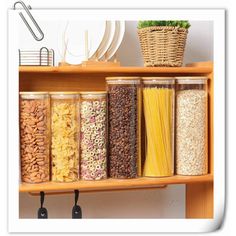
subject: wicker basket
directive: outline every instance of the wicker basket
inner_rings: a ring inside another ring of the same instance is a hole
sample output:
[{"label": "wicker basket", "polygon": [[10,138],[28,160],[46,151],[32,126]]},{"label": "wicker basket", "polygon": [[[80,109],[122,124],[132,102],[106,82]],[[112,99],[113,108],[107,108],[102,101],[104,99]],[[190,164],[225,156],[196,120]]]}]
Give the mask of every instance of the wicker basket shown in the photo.
[{"label": "wicker basket", "polygon": [[153,66],[159,66],[178,67],[182,66],[185,46],[188,30],[184,28],[168,26],[154,26],[138,29],[138,33],[142,52],[144,60],[144,66],[150,67]]}]

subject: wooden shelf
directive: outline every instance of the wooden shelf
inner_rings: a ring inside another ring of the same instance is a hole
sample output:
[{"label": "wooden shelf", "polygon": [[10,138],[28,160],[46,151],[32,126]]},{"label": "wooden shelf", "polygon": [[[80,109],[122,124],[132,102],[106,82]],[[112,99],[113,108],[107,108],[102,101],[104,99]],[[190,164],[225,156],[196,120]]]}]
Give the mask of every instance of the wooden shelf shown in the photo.
[{"label": "wooden shelf", "polygon": [[21,73],[44,73],[42,74],[49,73],[62,73],[75,74],[73,73],[80,74],[92,74],[96,73],[97,74],[101,73],[104,74],[104,73],[109,74],[148,74],[152,73],[163,74],[205,74],[210,73],[212,72],[212,68],[211,64],[206,66],[200,66],[194,67],[196,66],[190,67],[191,66],[181,67],[93,67],[71,66],[52,67],[44,66],[20,66],[19,71]]},{"label": "wooden shelf", "polygon": [[123,180],[110,179],[99,181],[82,181],[67,183],[57,183],[51,182],[39,184],[20,184],[19,189],[20,192],[28,192],[35,196],[41,191],[51,194],[65,193],[72,192],[75,188],[83,192],[116,191],[123,190],[148,189],[153,189],[172,184],[186,184],[186,218],[212,218],[214,214],[214,190],[214,139],[213,121],[214,107],[214,89],[213,66],[213,62],[199,62],[190,64],[184,67],[95,67],[67,66],[55,67],[21,66],[19,69],[19,91],[98,91],[106,89],[105,77],[112,76],[178,76],[208,76],[208,110],[209,108],[208,117],[208,132],[209,136],[208,145],[208,152],[209,174],[204,176],[177,176],[158,178],[142,178]]},{"label": "wooden shelf", "polygon": [[20,184],[19,191],[24,192],[57,191],[68,191],[78,189],[82,192],[105,191],[123,190],[130,189],[141,189],[156,188],[160,186],[172,184],[188,184],[209,182],[213,182],[213,176],[209,174],[202,176],[178,176],[178,175],[170,177],[156,178],[148,178],[144,177],[135,179],[111,179],[96,181],[82,181],[66,183],[59,183],[51,182],[39,184]]}]

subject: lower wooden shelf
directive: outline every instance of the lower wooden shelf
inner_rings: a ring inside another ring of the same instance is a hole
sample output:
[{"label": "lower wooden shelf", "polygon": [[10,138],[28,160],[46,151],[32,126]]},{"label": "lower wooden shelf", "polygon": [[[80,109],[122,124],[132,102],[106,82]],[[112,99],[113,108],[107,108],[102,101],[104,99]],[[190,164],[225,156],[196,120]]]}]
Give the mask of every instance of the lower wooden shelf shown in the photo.
[{"label": "lower wooden shelf", "polygon": [[60,183],[50,182],[38,184],[29,184],[21,183],[19,187],[19,192],[25,192],[36,193],[41,191],[50,192],[60,192],[71,191],[78,188],[81,192],[107,191],[123,190],[134,189],[145,189],[156,188],[164,185],[177,184],[189,184],[209,182],[213,182],[213,175],[209,174],[202,176],[182,176],[176,175],[171,177],[155,178],[150,178],[144,177],[133,179],[110,179],[95,181],[81,181],[66,183]]}]

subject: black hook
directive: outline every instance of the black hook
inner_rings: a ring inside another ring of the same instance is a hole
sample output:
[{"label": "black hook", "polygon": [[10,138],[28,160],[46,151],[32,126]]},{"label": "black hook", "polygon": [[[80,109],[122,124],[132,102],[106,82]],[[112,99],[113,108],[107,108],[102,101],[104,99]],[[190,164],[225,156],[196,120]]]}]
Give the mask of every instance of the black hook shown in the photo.
[{"label": "black hook", "polygon": [[38,219],[46,219],[48,218],[48,214],[47,209],[43,207],[45,194],[42,190],[40,193],[40,208],[38,210]]},{"label": "black hook", "polygon": [[72,219],[81,219],[82,217],[82,210],[80,206],[78,205],[77,204],[79,196],[79,190],[74,190],[75,198],[74,197],[75,203],[72,209]]}]

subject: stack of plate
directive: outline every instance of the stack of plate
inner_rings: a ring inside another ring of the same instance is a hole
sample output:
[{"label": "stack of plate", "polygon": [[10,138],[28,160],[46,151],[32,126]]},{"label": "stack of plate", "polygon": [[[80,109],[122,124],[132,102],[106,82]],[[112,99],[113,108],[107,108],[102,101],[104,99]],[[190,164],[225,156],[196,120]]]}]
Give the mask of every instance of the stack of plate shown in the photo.
[{"label": "stack of plate", "polygon": [[[88,60],[109,60],[115,54],[119,47],[123,39],[125,30],[125,21],[81,21],[71,22],[71,21],[62,25],[59,34],[59,51],[63,62],[74,65],[81,64],[86,58],[85,46],[87,43],[88,54]],[[87,42],[86,41],[85,32],[88,31],[87,38]]]}]

